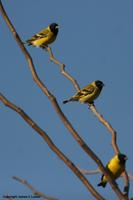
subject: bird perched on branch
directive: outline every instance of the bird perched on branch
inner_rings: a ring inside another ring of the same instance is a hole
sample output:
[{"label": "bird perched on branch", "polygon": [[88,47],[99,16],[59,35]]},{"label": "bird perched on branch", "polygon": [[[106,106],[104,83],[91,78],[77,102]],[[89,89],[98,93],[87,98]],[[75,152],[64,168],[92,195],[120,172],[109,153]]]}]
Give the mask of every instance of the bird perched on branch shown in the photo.
[{"label": "bird perched on branch", "polygon": [[49,26],[38,33],[36,34],[26,41],[27,44],[30,45],[38,47],[45,48],[50,44],[55,41],[56,38],[59,30],[57,29],[59,28],[58,24],[54,23],[50,24]]},{"label": "bird perched on branch", "polygon": [[93,82],[92,83],[85,87],[81,90],[78,92],[73,96],[69,99],[62,102],[65,104],[72,101],[79,101],[81,103],[86,103],[93,104],[93,101],[98,97],[101,92],[102,88],[103,88],[104,84],[102,81],[98,80],[97,80]]},{"label": "bird perched on branch", "polygon": [[[128,159],[126,155],[120,153],[116,155],[108,162],[108,165],[107,163],[106,168],[109,173],[114,180],[120,177],[120,175],[124,172],[125,168],[126,160]],[[97,185],[100,186],[105,187],[108,181],[105,175],[102,175],[101,180],[101,182]]]}]

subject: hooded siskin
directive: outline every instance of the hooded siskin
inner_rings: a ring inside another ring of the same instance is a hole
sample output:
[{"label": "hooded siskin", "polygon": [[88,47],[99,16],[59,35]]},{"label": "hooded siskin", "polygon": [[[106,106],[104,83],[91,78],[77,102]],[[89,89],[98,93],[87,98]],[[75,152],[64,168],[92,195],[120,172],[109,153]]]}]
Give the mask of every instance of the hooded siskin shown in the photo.
[{"label": "hooded siskin", "polygon": [[45,48],[50,44],[55,41],[56,38],[58,33],[58,28],[59,28],[58,24],[54,23],[50,24],[49,26],[38,33],[36,34],[26,41],[27,44],[30,45],[38,47]]},{"label": "hooded siskin", "polygon": [[64,105],[65,104],[71,101],[79,101],[81,103],[87,103],[92,104],[95,99],[99,96],[104,85],[102,81],[98,80],[97,80],[93,82],[92,83],[85,87],[74,95],[74,96],[67,100],[63,101]]},{"label": "hooded siskin", "polygon": [[[108,171],[114,180],[120,177],[123,172],[124,172],[125,168],[126,160],[128,159],[126,155],[120,153],[120,154],[115,155],[108,163],[106,166],[107,171]],[[108,181],[106,177],[107,176],[102,175],[101,180],[101,182],[97,185],[100,186],[105,187]]]}]

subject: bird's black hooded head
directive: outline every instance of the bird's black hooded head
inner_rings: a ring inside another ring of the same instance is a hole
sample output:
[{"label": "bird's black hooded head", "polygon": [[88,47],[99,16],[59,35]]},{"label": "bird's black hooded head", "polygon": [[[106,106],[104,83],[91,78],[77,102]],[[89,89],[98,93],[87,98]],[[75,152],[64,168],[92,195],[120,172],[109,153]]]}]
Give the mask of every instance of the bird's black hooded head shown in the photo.
[{"label": "bird's black hooded head", "polygon": [[51,25],[49,26],[51,31],[55,34],[53,35],[57,35],[58,33],[58,29],[59,27],[57,23],[51,23],[53,24],[49,24]]},{"label": "bird's black hooded head", "polygon": [[126,155],[119,153],[118,155],[118,159],[119,159],[121,164],[125,164],[126,160],[128,159]]},{"label": "bird's black hooded head", "polygon": [[95,83],[97,87],[101,90],[103,88],[104,84],[102,81],[98,80],[96,80]]}]

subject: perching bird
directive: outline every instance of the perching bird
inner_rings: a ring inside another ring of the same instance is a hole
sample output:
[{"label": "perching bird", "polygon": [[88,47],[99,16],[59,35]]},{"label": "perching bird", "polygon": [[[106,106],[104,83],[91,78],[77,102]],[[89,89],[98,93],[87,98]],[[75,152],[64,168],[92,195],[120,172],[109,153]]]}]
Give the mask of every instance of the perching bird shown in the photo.
[{"label": "perching bird", "polygon": [[104,85],[102,81],[98,80],[97,80],[93,82],[92,83],[85,87],[80,91],[78,92],[73,96],[69,99],[62,102],[65,104],[72,101],[79,101],[81,103],[86,103],[93,104],[93,101],[98,97],[101,92],[102,89]]},{"label": "perching bird", "polygon": [[36,34],[26,41],[26,42],[28,45],[32,45],[37,47],[46,48],[50,43],[54,42],[57,36],[58,32],[58,28],[59,28],[58,24],[54,23],[50,24],[49,26],[38,33]]},{"label": "perching bird", "polygon": [[[115,155],[108,163],[106,166],[107,171],[108,171],[114,180],[120,177],[120,175],[124,172],[125,168],[126,160],[128,159],[126,155],[120,153],[116,155]],[[101,180],[101,182],[97,185],[100,186],[105,187],[108,181],[106,177],[107,176],[102,175]]]}]

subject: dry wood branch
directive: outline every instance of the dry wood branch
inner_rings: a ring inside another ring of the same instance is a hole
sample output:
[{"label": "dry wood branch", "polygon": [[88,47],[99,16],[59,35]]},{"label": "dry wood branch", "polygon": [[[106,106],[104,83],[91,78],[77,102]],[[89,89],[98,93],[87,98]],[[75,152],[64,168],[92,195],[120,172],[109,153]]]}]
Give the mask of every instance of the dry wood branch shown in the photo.
[{"label": "dry wood branch", "polygon": [[[103,117],[96,109],[95,105],[89,105],[90,108],[93,113],[99,120],[99,121],[103,123],[104,125],[112,135],[112,146],[114,150],[114,151],[116,154],[120,153],[119,146],[118,148],[117,141],[117,134],[115,130],[113,128]],[[69,75],[69,76],[67,75],[69,74],[64,71],[65,67],[65,64],[63,64],[57,60],[54,56],[51,48],[49,46],[47,49],[49,53],[50,57],[50,60],[54,62],[56,64],[60,66],[61,72],[64,76],[65,76],[72,82],[78,92],[80,89],[80,88],[76,80],[77,79],[75,79]],[[129,187],[129,182],[126,170],[125,172],[124,179],[125,180],[124,193],[125,191],[127,196],[128,195]]]},{"label": "dry wood branch", "polygon": [[94,170],[88,170],[82,169],[78,167],[78,168],[80,171],[81,172],[86,175],[89,175],[98,174],[102,172],[98,169]]},{"label": "dry wood branch", "polygon": [[[114,151],[116,154],[120,153],[119,146],[118,148],[117,141],[117,132],[116,132],[108,121],[104,119],[104,118],[97,110],[95,106],[96,105],[89,105],[89,107],[92,112],[98,119],[107,129],[111,134],[112,136],[112,146],[114,150]],[[128,176],[126,171],[125,169],[124,176],[123,175],[125,183],[124,190],[125,196],[128,196],[129,190],[130,185]]]},{"label": "dry wood branch", "polygon": [[43,193],[36,190],[32,185],[28,183],[28,181],[15,176],[12,177],[12,178],[17,181],[29,188],[32,192],[33,194],[43,198],[43,199],[50,200],[57,200],[57,198],[55,198],[48,196]]},{"label": "dry wood branch", "polygon": [[[89,105],[90,108],[94,115],[96,115],[100,122],[102,122],[108,130],[112,135],[112,146],[114,150],[114,151],[116,154],[120,153],[119,146],[118,148],[117,141],[117,134],[115,130],[113,128],[103,117],[96,109],[95,105],[94,104],[92,105],[93,104]],[[74,85],[76,90],[79,91],[80,91],[80,88],[77,81],[69,74],[65,72],[65,64],[63,64],[57,60],[54,56],[51,48],[49,46],[47,49],[49,53],[50,57],[50,60],[54,62],[56,64],[60,66],[61,72],[62,74],[68,78],[68,80],[70,80],[73,84]],[[125,181],[124,191],[126,196],[128,196],[129,188],[130,186],[128,176],[126,171],[125,171],[123,176]]]},{"label": "dry wood branch", "polygon": [[112,143],[111,141],[112,145],[112,146],[114,150],[115,154],[116,154],[120,153],[119,146],[118,148],[117,141],[117,134],[115,130],[113,128],[109,123],[110,122],[107,122],[104,118],[97,110],[95,106],[96,105],[89,105],[89,107],[92,112],[98,119],[108,130],[111,134],[112,136]]},{"label": "dry wood branch", "polygon": [[[96,109],[95,105],[94,104],[92,105],[93,104],[89,105],[90,108],[94,115],[96,115],[100,122],[102,122],[108,130],[112,135],[112,146],[114,150],[114,151],[116,154],[120,153],[119,146],[118,148],[117,141],[117,134],[115,130],[113,128],[103,117]],[[54,62],[57,65],[59,65],[61,72],[66,78],[72,82],[74,86],[77,91],[80,91],[80,88],[78,82],[69,74],[65,70],[65,64],[64,64],[57,60],[53,54],[52,49],[49,47],[47,47],[47,50],[50,56],[50,60]],[[129,188],[130,186],[127,174],[126,170],[123,177],[124,177],[125,182],[124,191],[128,192],[125,194],[128,195]]]},{"label": "dry wood branch", "polygon": [[80,89],[79,85],[75,79],[67,72],[65,70],[65,64],[64,64],[57,60],[53,54],[52,49],[49,47],[47,47],[47,50],[49,54],[50,58],[50,60],[60,67],[60,70],[63,75],[69,80],[71,81],[77,91],[80,91]]},{"label": "dry wood branch", "polygon": [[27,115],[23,110],[12,103],[8,100],[0,93],[0,101],[2,101],[5,105],[6,106],[10,108],[16,112],[32,127],[44,140],[48,145],[53,152],[55,152],[58,157],[70,168],[73,172],[81,181],[91,193],[96,199],[100,200],[104,200],[104,199],[93,187],[89,182],[84,176],[72,162],[58,149],[51,139],[44,130],[43,130]]},{"label": "dry wood branch", "polygon": [[[62,111],[57,102],[55,97],[51,94],[47,88],[42,82],[39,78],[36,72],[32,59],[30,55],[24,46],[23,43],[7,15],[5,11],[1,1],[0,2],[0,10],[4,19],[13,35],[20,48],[25,56],[26,59],[29,65],[33,78],[36,83],[44,93],[49,99],[60,118],[66,127],[75,139],[84,151],[96,162],[100,169],[103,173],[108,178],[108,182],[109,182],[112,188],[117,195],[120,200],[124,200],[128,198],[125,198],[115,182],[105,168],[100,160],[96,155],[87,145],[83,140],[78,134],[71,124]],[[97,196],[97,191],[94,190],[91,185],[88,185],[88,188],[92,194]],[[23,112],[20,108],[20,114],[22,114],[22,117],[25,119],[23,116]],[[42,136],[42,132],[38,133]],[[67,164],[69,167],[69,163],[67,160]],[[73,172],[76,173],[77,171],[77,170]],[[34,123],[32,127],[34,128]],[[79,169],[78,172],[80,172]],[[31,125],[30,122],[29,124]],[[82,175],[81,173],[80,175]],[[10,105],[9,106],[10,108]]]},{"label": "dry wood branch", "polygon": [[[78,167],[78,168],[80,171],[81,172],[86,175],[90,175],[97,174],[101,173],[100,169],[90,170],[82,169]],[[128,172],[128,176],[130,180],[133,180],[133,174],[129,173]],[[120,176],[122,177],[125,175],[123,174]]]}]

